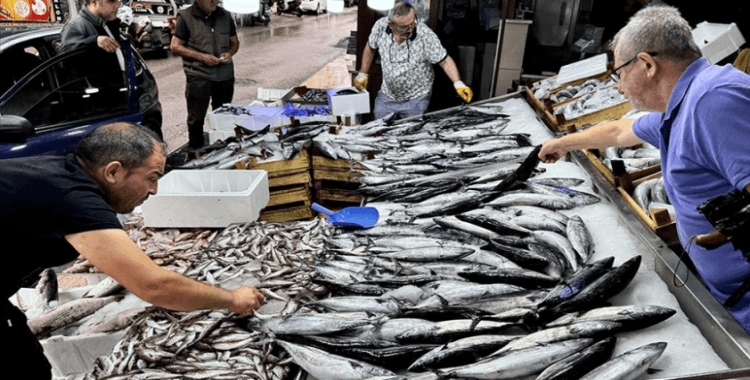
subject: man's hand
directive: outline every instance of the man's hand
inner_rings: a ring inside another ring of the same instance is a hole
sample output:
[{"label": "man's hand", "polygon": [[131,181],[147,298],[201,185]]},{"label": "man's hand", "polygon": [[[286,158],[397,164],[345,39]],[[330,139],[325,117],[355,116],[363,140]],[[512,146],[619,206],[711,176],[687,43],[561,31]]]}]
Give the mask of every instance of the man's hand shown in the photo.
[{"label": "man's hand", "polygon": [[454,86],[458,94],[464,101],[464,102],[468,103],[472,100],[473,94],[472,90],[461,81],[460,80],[455,82],[454,81]]},{"label": "man's hand", "polygon": [[261,306],[265,299],[265,297],[257,289],[250,287],[241,287],[232,291],[233,303],[229,310],[235,313],[246,315],[250,314]]},{"label": "man's hand", "polygon": [[208,54],[202,54],[201,57],[201,61],[205,64],[209,66],[215,66],[222,62],[220,60],[218,57]]},{"label": "man's hand", "polygon": [[369,75],[365,73],[360,72],[354,79],[353,82],[354,85],[357,90],[361,91],[366,89],[368,84],[368,79]]},{"label": "man's hand", "polygon": [[222,53],[219,59],[221,63],[231,63],[232,61],[232,54],[225,52],[226,53]]},{"label": "man's hand", "polygon": [[98,46],[104,50],[110,53],[116,52],[114,51],[121,46],[118,43],[113,39],[107,36],[98,36],[97,41]]},{"label": "man's hand", "polygon": [[538,156],[542,162],[549,163],[553,163],[557,161],[569,151],[567,149],[561,146],[559,139],[551,139],[544,142],[541,150]]}]

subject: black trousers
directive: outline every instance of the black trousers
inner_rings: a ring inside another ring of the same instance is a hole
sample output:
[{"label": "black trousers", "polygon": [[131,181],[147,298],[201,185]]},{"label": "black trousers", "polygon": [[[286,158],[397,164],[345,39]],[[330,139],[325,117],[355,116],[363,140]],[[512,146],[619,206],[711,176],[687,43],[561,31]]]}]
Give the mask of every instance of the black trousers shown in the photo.
[{"label": "black trousers", "polygon": [[203,126],[210,102],[213,111],[225,104],[232,102],[234,87],[234,78],[223,81],[213,81],[203,78],[191,75],[187,75],[186,93],[187,107],[188,114],[187,123],[189,135],[189,147],[196,149],[204,146]]},{"label": "black trousers", "polygon": [[51,365],[45,355],[42,346],[34,334],[28,329],[26,316],[6,299],[0,302],[0,340],[6,348],[4,353],[0,357],[0,368],[9,373],[20,374],[18,378],[33,380],[48,380],[52,378]]}]

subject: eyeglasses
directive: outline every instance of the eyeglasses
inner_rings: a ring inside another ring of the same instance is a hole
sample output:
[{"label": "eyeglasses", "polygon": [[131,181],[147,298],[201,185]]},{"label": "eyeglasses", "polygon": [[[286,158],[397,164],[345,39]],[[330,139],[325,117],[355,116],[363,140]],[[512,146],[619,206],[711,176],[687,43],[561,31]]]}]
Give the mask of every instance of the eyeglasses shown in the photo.
[{"label": "eyeglasses", "polygon": [[[635,56],[621,65],[616,68],[613,69],[610,75],[610,77],[615,83],[619,83],[621,79],[618,73],[621,69],[635,61],[637,59],[638,55],[636,54]],[[648,54],[653,57],[657,55],[659,53],[653,52],[646,52],[646,54]]]},{"label": "eyeglasses", "polygon": [[394,23],[396,22],[391,22],[390,25],[393,30],[397,33],[401,35],[409,34],[410,33],[416,28],[417,24],[417,19],[415,18],[413,22],[411,24],[404,26]]}]

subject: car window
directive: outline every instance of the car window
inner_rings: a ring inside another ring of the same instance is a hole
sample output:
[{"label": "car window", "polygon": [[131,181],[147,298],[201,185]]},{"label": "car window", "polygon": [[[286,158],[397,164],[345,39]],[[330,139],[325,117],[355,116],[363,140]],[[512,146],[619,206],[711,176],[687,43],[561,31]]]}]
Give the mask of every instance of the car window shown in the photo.
[{"label": "car window", "polygon": [[0,74],[0,95],[5,93],[12,86],[17,83],[26,75],[43,62],[37,44],[39,42],[27,42],[6,50],[0,56],[0,62],[3,62],[2,76]]},{"label": "car window", "polygon": [[43,130],[59,124],[104,118],[127,112],[128,103],[127,99],[128,95],[125,77],[114,54],[104,54],[88,51],[78,51],[36,73],[29,81],[19,88],[15,88],[12,93],[0,107],[0,114],[9,114],[21,116],[29,120],[37,130]]}]

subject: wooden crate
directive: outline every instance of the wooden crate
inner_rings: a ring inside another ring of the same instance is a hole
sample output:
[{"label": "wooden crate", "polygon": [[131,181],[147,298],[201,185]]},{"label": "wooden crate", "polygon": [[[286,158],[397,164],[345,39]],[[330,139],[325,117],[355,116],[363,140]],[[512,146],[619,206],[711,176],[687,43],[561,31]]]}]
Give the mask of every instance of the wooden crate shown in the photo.
[{"label": "wooden crate", "polygon": [[263,211],[260,214],[259,221],[276,222],[281,222],[301,220],[308,220],[313,218],[313,211],[309,206],[303,205],[299,205],[275,210]]},{"label": "wooden crate", "polygon": [[636,180],[661,171],[661,166],[660,164],[645,168],[629,174],[623,167],[618,166],[617,162],[613,162],[613,170],[610,170],[600,159],[601,155],[598,149],[586,149],[581,151],[589,160],[595,168],[600,171],[610,184],[616,187],[619,186],[623,186],[627,188],[632,188],[632,182]]},{"label": "wooden crate", "polygon": [[264,170],[268,172],[269,179],[275,177],[301,173],[310,169],[310,156],[306,149],[301,149],[299,157],[288,160],[283,160],[267,162],[257,162],[256,157],[251,157],[250,161],[246,166],[247,169],[254,170]]},{"label": "wooden crate", "polygon": [[569,133],[571,129],[589,124],[593,125],[603,121],[619,119],[633,108],[629,101],[628,101],[590,113],[586,114],[570,120],[566,120],[563,115],[555,115],[554,112],[556,108],[563,106],[573,100],[558,103],[554,106],[549,103],[545,103],[534,97],[529,88],[525,88],[527,90],[523,93],[526,100],[532,107],[545,124],[555,133]]},{"label": "wooden crate", "polygon": [[272,207],[282,205],[295,204],[301,202],[306,206],[310,207],[312,198],[310,187],[307,185],[298,185],[291,188],[286,188],[270,192],[270,198],[265,210]]},{"label": "wooden crate", "polygon": [[639,179],[633,182],[633,186],[630,188],[617,187],[618,191],[633,212],[667,244],[678,243],[678,238],[675,221],[671,220],[667,210],[659,210],[653,214],[648,211],[642,209],[631,195],[634,188],[641,183],[651,179],[661,177],[661,171]]}]

